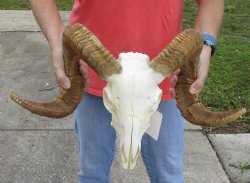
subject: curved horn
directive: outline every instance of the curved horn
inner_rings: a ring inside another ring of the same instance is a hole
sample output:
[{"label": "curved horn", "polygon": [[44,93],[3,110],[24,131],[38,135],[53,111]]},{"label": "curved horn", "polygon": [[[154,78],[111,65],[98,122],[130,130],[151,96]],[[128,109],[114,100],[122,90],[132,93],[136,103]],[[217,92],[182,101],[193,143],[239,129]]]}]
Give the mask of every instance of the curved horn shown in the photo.
[{"label": "curved horn", "polygon": [[121,72],[121,66],[115,59],[104,47],[96,37],[88,30],[80,24],[76,24],[76,25],[66,28],[63,35],[63,53],[65,74],[68,76],[71,82],[71,87],[68,89],[60,88],[60,92],[59,96],[55,99],[48,102],[41,103],[28,100],[24,99],[19,96],[13,91],[10,96],[12,100],[26,109],[33,113],[43,116],[54,118],[61,118],[66,116],[72,113],[81,101],[82,95],[84,90],[82,82],[83,78],[79,71],[79,59],[82,58],[86,61],[89,66],[93,68],[102,79],[105,79],[113,74]]},{"label": "curved horn", "polygon": [[74,26],[70,27],[64,31],[63,38],[64,42],[74,49],[83,60],[96,72],[100,79],[106,79],[110,76],[114,74],[118,74],[122,72],[122,67],[121,65],[114,57],[102,44],[94,34],[80,24],[75,24]]},{"label": "curved horn", "polygon": [[245,113],[247,109],[242,108],[224,112],[212,112],[201,103],[198,102],[198,95],[192,95],[189,91],[191,84],[196,80],[197,76],[197,70],[199,62],[199,56],[201,51],[200,49],[198,53],[193,55],[192,58],[189,58],[189,61],[184,63],[184,64],[181,68],[181,72],[178,76],[178,81],[176,87],[176,94],[177,106],[180,110],[184,118],[191,123],[196,125],[207,126],[218,126],[232,121],[236,119]]},{"label": "curved horn", "polygon": [[173,72],[187,61],[194,55],[198,54],[202,48],[203,42],[203,40],[200,33],[195,31],[195,30],[190,28],[184,31],[173,39],[171,43],[164,49],[163,49],[161,53],[150,62],[149,61],[149,66],[163,75],[165,78],[170,76],[174,73]]}]

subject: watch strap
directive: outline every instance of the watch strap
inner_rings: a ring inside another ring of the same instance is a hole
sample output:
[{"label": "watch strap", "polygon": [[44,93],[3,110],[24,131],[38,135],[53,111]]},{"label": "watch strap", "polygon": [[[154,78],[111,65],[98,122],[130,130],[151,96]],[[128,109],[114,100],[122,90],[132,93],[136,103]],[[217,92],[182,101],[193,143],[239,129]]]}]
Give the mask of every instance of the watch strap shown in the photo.
[{"label": "watch strap", "polygon": [[213,57],[214,52],[215,54],[216,46],[216,40],[217,42],[216,38],[209,34],[202,34],[202,36],[204,40],[204,44],[211,47],[211,54]]}]

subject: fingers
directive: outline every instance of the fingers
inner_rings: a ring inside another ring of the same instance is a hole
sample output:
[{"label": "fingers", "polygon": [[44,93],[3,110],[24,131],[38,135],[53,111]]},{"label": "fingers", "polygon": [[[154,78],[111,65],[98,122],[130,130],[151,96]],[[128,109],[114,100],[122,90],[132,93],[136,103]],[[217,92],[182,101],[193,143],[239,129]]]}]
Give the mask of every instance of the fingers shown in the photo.
[{"label": "fingers", "polygon": [[209,67],[209,65],[207,64],[202,63],[199,67],[198,69],[197,78],[194,83],[193,82],[191,86],[190,87],[189,92],[192,94],[196,94],[198,95],[202,90],[205,84],[207,78]]},{"label": "fingers", "polygon": [[89,80],[88,71],[88,67],[86,63],[87,62],[82,61],[84,60],[79,60],[79,68],[84,80],[83,83],[85,92],[89,87],[90,79]]},{"label": "fingers", "polygon": [[181,69],[179,68],[172,74],[177,76],[179,73],[180,75]]},{"label": "fingers", "polygon": [[60,86],[66,89],[68,89],[72,86],[71,85],[69,78],[65,75],[64,68],[63,54],[62,49],[58,48],[58,49],[52,51],[52,61],[56,77],[57,82],[59,85]]},{"label": "fingers", "polygon": [[175,88],[170,88],[169,90],[171,98],[173,98],[173,100],[176,96]]},{"label": "fingers", "polygon": [[170,80],[171,86],[172,87],[174,88],[178,80],[178,76],[177,75],[173,75]]},{"label": "fingers", "polygon": [[205,82],[201,80],[199,80],[197,79],[190,87],[189,92],[192,94],[197,94],[198,95],[201,91],[203,89],[204,85]]},{"label": "fingers", "polygon": [[58,85],[66,89],[69,89],[71,85],[69,78],[65,75],[64,70],[60,69],[57,69],[59,70],[55,71],[57,83],[60,84]]},{"label": "fingers", "polygon": [[202,90],[204,86],[205,82],[207,78],[210,65],[211,52],[211,48],[206,46],[205,45],[202,51],[200,56],[200,60],[198,69],[197,78],[195,82],[190,86],[189,91],[192,94],[196,94],[198,95]]},{"label": "fingers", "polygon": [[[57,50],[52,53],[52,60],[56,77],[57,82],[59,85],[60,86],[66,89],[69,89],[71,85],[69,78],[65,75],[64,69],[63,56],[62,52],[59,51],[61,50]],[[84,90],[86,90],[89,88],[89,84],[88,69],[87,65],[83,60],[79,60],[79,68],[82,75],[84,79],[84,83],[83,81],[84,86]]]},{"label": "fingers", "polygon": [[80,71],[84,79],[84,80],[88,79],[88,69],[87,65],[84,61],[80,59],[79,62]]},{"label": "fingers", "polygon": [[178,68],[173,74],[170,80],[170,82],[171,86],[169,90],[170,94],[171,97],[174,98],[175,98],[176,94],[175,89],[176,84],[178,80],[178,74],[180,74],[181,70]]}]

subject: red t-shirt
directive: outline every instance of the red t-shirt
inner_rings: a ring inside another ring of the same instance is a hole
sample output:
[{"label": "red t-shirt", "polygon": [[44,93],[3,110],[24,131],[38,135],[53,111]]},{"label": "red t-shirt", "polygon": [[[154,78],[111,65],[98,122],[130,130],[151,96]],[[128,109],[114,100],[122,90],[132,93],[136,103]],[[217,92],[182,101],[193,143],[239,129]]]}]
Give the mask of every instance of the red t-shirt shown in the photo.
[{"label": "red t-shirt", "polygon": [[[152,59],[160,53],[162,49],[166,47],[177,34],[181,32],[182,26],[183,0],[75,0],[75,1],[70,18],[70,24],[81,23],[94,33],[108,50],[117,58],[120,52],[138,52],[146,54]],[[99,79],[92,69],[89,69],[90,85],[88,92],[95,95],[102,96],[102,90],[106,84],[106,82]],[[171,99],[169,92],[170,83],[167,77],[160,85],[160,87],[163,91],[163,95],[162,99],[165,100]]]}]

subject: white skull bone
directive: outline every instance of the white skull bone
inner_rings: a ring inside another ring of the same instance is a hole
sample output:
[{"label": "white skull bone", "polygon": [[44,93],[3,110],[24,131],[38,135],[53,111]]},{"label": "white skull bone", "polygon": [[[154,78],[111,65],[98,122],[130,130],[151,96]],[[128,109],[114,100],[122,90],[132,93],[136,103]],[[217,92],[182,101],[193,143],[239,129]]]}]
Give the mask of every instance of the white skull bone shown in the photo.
[{"label": "white skull bone", "polygon": [[149,58],[146,54],[136,53],[128,52],[130,53],[121,53],[118,60],[121,64],[123,69],[121,74],[115,74],[107,79],[107,84],[103,91],[103,96],[104,104],[107,109],[112,115],[112,125],[116,131],[120,146],[120,152],[122,161],[121,163],[123,168],[128,169],[133,169],[136,164],[136,161],[140,152],[141,146],[141,139],[150,124],[150,117],[157,109],[161,99],[162,91],[158,86],[158,85],[165,77],[148,66]]}]

